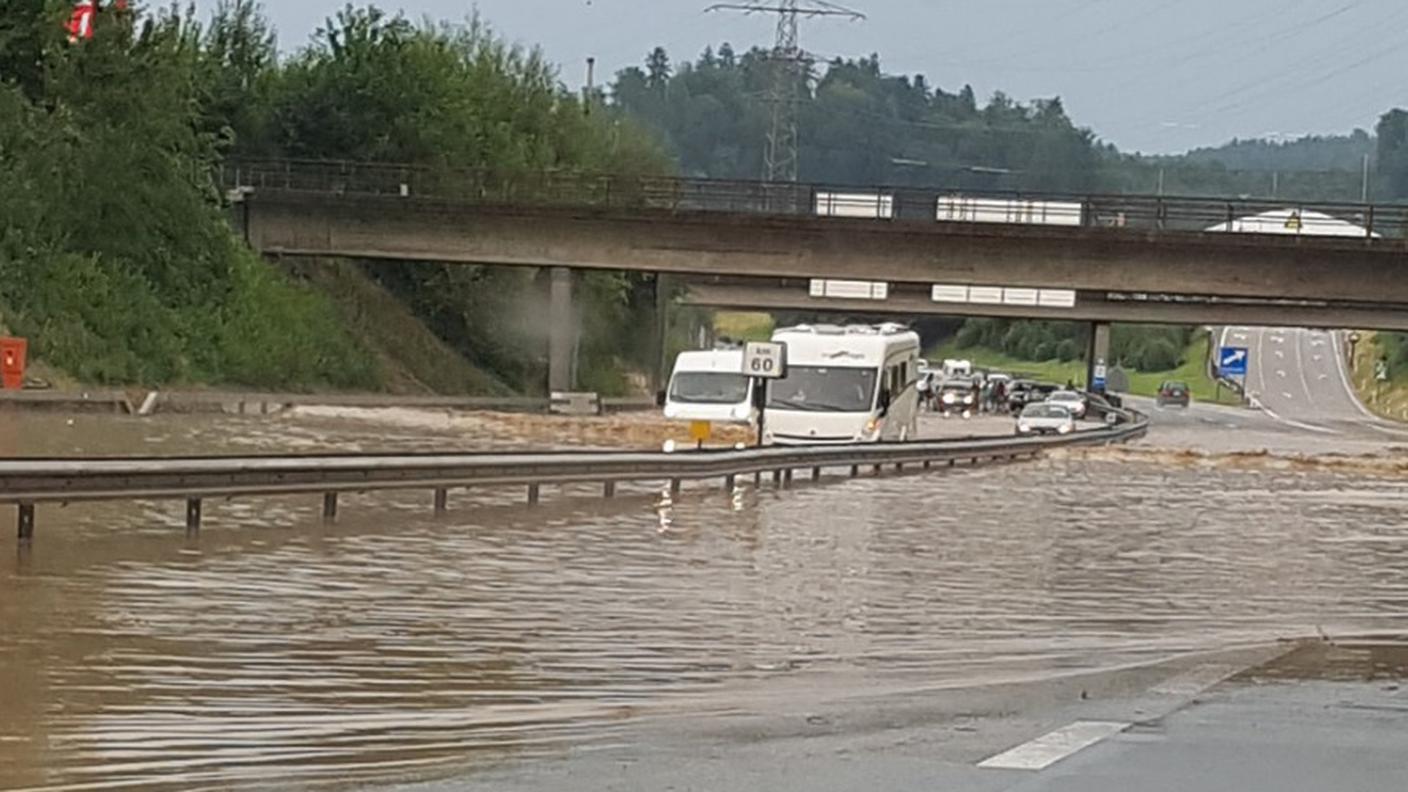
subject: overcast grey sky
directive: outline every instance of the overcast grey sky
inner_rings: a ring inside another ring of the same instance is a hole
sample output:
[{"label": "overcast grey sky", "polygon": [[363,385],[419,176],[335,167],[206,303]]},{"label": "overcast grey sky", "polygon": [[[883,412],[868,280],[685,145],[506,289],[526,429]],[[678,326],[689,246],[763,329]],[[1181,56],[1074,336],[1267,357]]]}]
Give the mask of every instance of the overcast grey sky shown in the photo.
[{"label": "overcast grey sky", "polygon": [[[880,54],[886,72],[925,74],[931,83],[952,91],[970,82],[982,98],[1000,89],[1021,100],[1060,95],[1074,119],[1124,149],[1166,153],[1224,142],[1230,138],[1344,132],[1358,126],[1371,129],[1379,113],[1394,105],[1408,105],[1408,7],[1406,0],[855,0],[853,7],[868,14],[868,21],[855,23],[823,19],[803,23],[802,46],[822,56]],[[712,0],[478,0],[479,12],[509,39],[540,46],[561,68],[565,83],[580,85],[587,56],[596,56],[602,75],[641,60],[650,47],[663,44],[675,59],[692,58],[707,45],[729,40],[737,49],[771,42],[772,17],[702,12]],[[265,0],[285,50],[297,49],[342,0]],[[464,18],[477,3],[452,0],[381,0],[383,8],[400,8],[412,17]],[[197,0],[204,9],[216,0]]]}]

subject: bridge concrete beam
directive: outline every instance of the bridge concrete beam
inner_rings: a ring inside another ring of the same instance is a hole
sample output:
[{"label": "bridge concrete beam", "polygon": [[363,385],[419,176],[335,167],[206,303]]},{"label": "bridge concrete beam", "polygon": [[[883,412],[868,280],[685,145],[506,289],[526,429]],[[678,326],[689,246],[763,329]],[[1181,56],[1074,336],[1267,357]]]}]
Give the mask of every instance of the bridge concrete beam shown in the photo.
[{"label": "bridge concrete beam", "polygon": [[684,305],[724,309],[808,311],[882,315],[976,317],[1143,324],[1278,326],[1332,329],[1351,328],[1408,332],[1408,309],[1284,305],[1269,304],[1169,302],[1091,299],[1082,293],[1072,309],[1031,306],[937,303],[918,295],[893,294],[886,300],[843,299],[811,297],[804,286],[753,286],[734,284],[690,283],[681,301]]},{"label": "bridge concrete beam", "polygon": [[720,213],[469,206],[422,199],[273,191],[246,195],[246,232],[251,245],[267,253],[550,267],[556,266],[709,275],[870,279],[891,282],[1008,285],[1067,289],[1408,304],[1408,253],[1402,241],[1321,237],[1138,231],[1102,228],[973,224]]}]

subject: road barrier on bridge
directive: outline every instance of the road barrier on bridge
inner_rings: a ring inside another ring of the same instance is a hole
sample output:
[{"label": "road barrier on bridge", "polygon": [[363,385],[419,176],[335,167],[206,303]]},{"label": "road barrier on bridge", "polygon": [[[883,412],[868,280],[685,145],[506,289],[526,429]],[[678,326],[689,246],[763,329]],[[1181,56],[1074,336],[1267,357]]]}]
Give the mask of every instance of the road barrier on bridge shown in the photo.
[{"label": "road barrier on bridge", "polygon": [[34,539],[36,504],[86,501],[184,499],[188,532],[200,529],[204,499],[217,497],[322,494],[324,520],[336,519],[339,493],[415,489],[433,490],[435,513],[445,512],[449,489],[513,485],[526,487],[528,503],[537,503],[542,484],[600,483],[607,498],[614,495],[617,482],[663,482],[677,492],[684,481],[721,479],[730,491],[740,476],[771,474],[774,482],[785,487],[797,470],[810,471],[814,480],[826,469],[846,468],[853,477],[866,467],[902,469],[1033,457],[1055,447],[1126,442],[1147,432],[1147,418],[1136,413],[1122,413],[1124,423],[1057,438],[1008,438],[836,446],[770,447],[742,450],[663,452],[575,451],[533,453],[292,455],[237,457],[161,457],[0,460],[0,503],[18,506],[18,536],[23,546]]},{"label": "road barrier on bridge", "polygon": [[[227,163],[220,173],[222,185],[233,197],[264,190],[388,196],[501,206],[540,206],[833,216],[882,222],[913,221],[999,223],[1021,225],[1065,225],[1146,231],[1231,231],[1250,234],[1357,237],[1378,245],[1408,238],[1408,206],[1262,199],[996,191],[901,187],[876,187],[597,174],[561,171],[521,172],[443,169],[394,164],[306,160],[246,160]],[[846,212],[822,211],[830,196],[845,195]],[[951,212],[955,199],[979,207],[973,212]]]}]

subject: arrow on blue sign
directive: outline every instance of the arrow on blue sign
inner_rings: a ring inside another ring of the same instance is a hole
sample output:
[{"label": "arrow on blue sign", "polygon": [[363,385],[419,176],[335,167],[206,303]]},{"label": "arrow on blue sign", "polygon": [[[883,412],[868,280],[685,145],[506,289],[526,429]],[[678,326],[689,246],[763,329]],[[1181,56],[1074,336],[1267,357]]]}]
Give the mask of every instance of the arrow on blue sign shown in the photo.
[{"label": "arrow on blue sign", "polygon": [[1219,371],[1225,375],[1246,375],[1248,367],[1249,352],[1247,348],[1239,347],[1222,347],[1219,351]]}]

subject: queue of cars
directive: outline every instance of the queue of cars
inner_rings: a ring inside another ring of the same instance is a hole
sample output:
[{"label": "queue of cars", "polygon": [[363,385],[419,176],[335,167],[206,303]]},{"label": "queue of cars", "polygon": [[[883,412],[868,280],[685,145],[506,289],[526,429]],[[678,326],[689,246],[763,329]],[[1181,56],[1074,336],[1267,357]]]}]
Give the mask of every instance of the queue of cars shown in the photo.
[{"label": "queue of cars", "polygon": [[[1020,435],[1067,434],[1076,431],[1079,421],[1090,419],[1114,420],[1120,404],[1118,396],[1091,394],[1002,373],[975,370],[969,361],[947,360],[937,368],[919,357],[919,336],[899,324],[838,326],[804,325],[777,329],[772,340],[786,344],[788,363],[786,375],[765,384],[743,374],[743,352],[739,347],[681,353],[661,401],[666,418],[701,423],[739,423],[759,427],[761,441],[768,445],[902,441],[916,437],[921,408],[966,418],[980,412],[1007,413],[1016,417],[1015,432]],[[1159,389],[1158,404],[1188,404],[1189,388],[1182,382],[1167,382]],[[763,407],[767,412],[766,424],[759,426]]]}]

